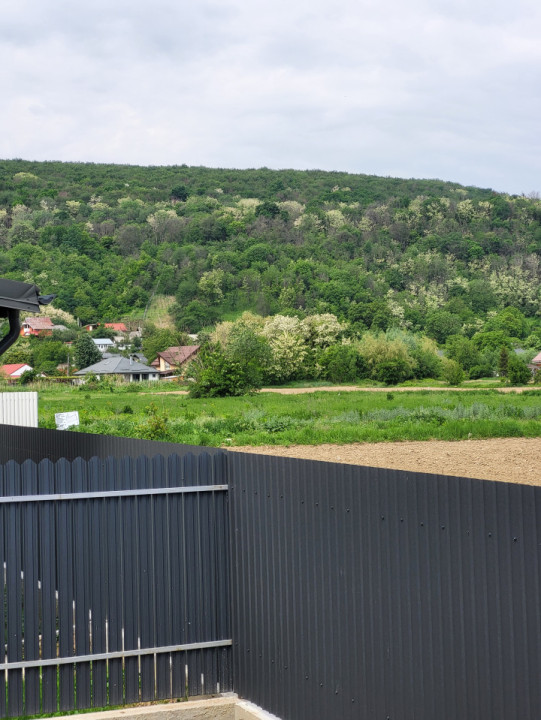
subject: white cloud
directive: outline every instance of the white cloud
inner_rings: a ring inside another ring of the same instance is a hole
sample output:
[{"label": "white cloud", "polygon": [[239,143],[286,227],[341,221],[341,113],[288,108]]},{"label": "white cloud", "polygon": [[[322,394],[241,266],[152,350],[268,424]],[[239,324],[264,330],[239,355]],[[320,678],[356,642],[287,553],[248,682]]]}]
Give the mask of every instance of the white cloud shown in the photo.
[{"label": "white cloud", "polygon": [[61,0],[25,0],[4,9],[0,40],[0,75],[3,91],[3,110],[0,120],[0,156],[156,164],[181,163],[239,167],[314,167],[389,175],[435,177],[515,192],[539,190],[540,153],[536,127],[541,108],[538,96],[541,64],[539,37],[541,9],[529,0],[511,6],[482,0],[413,0],[409,3],[341,0],[333,5],[319,1],[233,0],[187,4],[163,0],[152,3],[98,0],[89,6]]}]

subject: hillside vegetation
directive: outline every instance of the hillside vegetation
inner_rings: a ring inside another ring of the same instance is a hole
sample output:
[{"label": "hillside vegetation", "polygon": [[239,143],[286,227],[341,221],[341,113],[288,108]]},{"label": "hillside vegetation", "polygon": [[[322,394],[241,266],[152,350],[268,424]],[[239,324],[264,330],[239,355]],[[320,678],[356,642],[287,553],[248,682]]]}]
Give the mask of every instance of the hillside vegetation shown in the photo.
[{"label": "hillside vegetation", "polygon": [[393,328],[425,333],[442,344],[450,335],[500,331],[533,347],[541,341],[540,301],[541,207],[540,199],[506,195],[439,181],[404,180],[318,171],[225,170],[196,167],[146,167],[0,160],[0,275],[37,284],[43,292],[57,294],[56,306],[85,322],[118,320],[124,317],[143,317],[149,302],[161,296],[175,296],[170,312],[178,330],[196,332],[223,319],[234,319],[247,309],[261,315],[333,313],[355,333]]}]

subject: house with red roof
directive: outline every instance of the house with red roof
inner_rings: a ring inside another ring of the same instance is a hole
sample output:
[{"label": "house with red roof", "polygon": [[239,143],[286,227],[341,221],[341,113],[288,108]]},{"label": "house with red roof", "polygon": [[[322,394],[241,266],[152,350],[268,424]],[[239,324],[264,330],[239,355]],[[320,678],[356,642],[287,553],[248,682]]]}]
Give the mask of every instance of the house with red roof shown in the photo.
[{"label": "house with red roof", "polygon": [[43,316],[45,317],[27,317],[21,325],[20,336],[30,336],[51,335],[54,328],[54,324],[49,317]]},{"label": "house with red roof", "polygon": [[195,358],[200,348],[199,344],[191,346],[172,346],[161,352],[158,352],[156,358],[150,365],[156,367],[164,379],[171,377],[175,374],[185,365],[190,361]]},{"label": "house with red roof", "polygon": [[7,381],[14,381],[18,379],[22,376],[24,372],[34,370],[31,366],[25,363],[16,363],[14,364],[7,364],[0,366],[0,375],[9,380]]},{"label": "house with red roof", "polygon": [[126,326],[123,322],[118,322],[116,323],[106,323],[105,322],[104,327],[112,330],[115,332],[125,333],[129,332]]}]

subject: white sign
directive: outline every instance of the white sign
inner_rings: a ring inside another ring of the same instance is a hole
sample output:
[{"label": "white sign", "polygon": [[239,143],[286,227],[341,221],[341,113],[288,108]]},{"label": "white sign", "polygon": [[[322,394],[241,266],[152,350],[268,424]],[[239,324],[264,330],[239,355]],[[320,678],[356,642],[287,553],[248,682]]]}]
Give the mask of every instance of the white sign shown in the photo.
[{"label": "white sign", "polygon": [[64,430],[70,428],[68,427],[79,425],[79,415],[78,411],[71,411],[73,412],[59,413],[55,413],[55,419],[56,425],[58,430]]}]

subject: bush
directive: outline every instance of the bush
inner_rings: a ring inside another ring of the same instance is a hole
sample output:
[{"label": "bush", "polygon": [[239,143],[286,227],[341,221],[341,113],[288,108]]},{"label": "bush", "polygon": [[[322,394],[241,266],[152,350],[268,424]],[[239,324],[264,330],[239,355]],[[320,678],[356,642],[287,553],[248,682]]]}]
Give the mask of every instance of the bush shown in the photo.
[{"label": "bush", "polygon": [[508,380],[511,385],[518,385],[527,384],[532,378],[531,372],[524,361],[514,353],[509,356],[508,363],[507,374]]},{"label": "bush", "polygon": [[37,378],[38,374],[35,370],[26,370],[19,378],[18,383],[22,385],[28,384],[33,382]]},{"label": "bush", "polygon": [[219,347],[214,349],[203,349],[197,359],[189,366],[194,378],[194,382],[190,389],[190,396],[195,398],[206,397],[239,396],[256,389],[254,385],[254,377],[249,366],[245,366],[239,362],[227,358]]},{"label": "bush", "polygon": [[490,364],[480,364],[474,366],[470,368],[468,375],[470,379],[474,380],[488,377],[492,377],[494,374],[492,368]]},{"label": "bush", "polygon": [[334,345],[325,349],[320,355],[318,359],[318,363],[321,368],[321,377],[332,382],[350,382],[366,376],[366,367],[361,358],[356,348],[351,345]]},{"label": "bush", "polygon": [[464,371],[460,364],[454,360],[444,358],[442,362],[442,378],[450,385],[460,385],[464,379]]},{"label": "bush", "polygon": [[395,385],[408,379],[411,377],[411,368],[400,359],[390,359],[382,362],[375,368],[375,379],[388,385]]},{"label": "bush", "polygon": [[368,332],[363,336],[359,350],[361,357],[367,368],[367,375],[373,379],[392,384],[413,378],[416,363],[414,358],[410,355],[408,347],[401,338],[388,338],[384,333],[376,334]]}]

